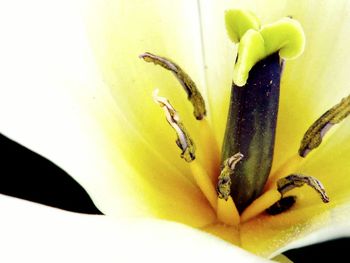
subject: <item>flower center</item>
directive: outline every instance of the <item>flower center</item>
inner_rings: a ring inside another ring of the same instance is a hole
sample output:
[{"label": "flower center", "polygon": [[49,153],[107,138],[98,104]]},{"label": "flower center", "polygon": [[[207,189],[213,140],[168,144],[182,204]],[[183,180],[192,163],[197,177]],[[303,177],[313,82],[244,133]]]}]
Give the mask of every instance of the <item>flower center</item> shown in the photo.
[{"label": "flower center", "polygon": [[[188,162],[193,173],[195,181],[212,206],[216,210],[219,221],[232,225],[236,225],[249,219],[264,211],[272,215],[278,214],[290,208],[296,201],[296,196],[285,196],[292,188],[308,185],[318,192],[323,202],[330,201],[322,185],[315,177],[297,174],[291,174],[277,180],[276,187],[262,194],[267,180],[269,176],[273,159],[277,118],[279,105],[280,81],[285,61],[289,59],[294,59],[302,53],[304,48],[304,36],[302,28],[298,22],[290,18],[284,18],[277,22],[262,26],[256,16],[249,12],[238,10],[231,10],[226,12],[225,17],[226,26],[229,37],[238,47],[238,53],[233,76],[233,83],[231,89],[231,96],[223,145],[221,151],[221,169],[220,176],[213,182],[201,163],[196,160],[196,148],[193,140],[181,120],[179,115],[167,99],[159,96],[155,91],[154,100],[163,108],[168,122],[177,134],[176,144],[181,150],[181,157]],[[147,52],[139,56],[144,60],[159,65],[173,73],[185,91],[194,109],[193,113],[196,119],[202,123],[204,131],[211,129],[204,118],[207,113],[204,100],[192,79],[177,64],[170,60]],[[350,96],[320,117],[310,128],[305,135],[299,151],[300,157],[305,157],[307,153],[318,146],[327,130],[350,114]],[[214,139],[207,138],[207,142]]]}]

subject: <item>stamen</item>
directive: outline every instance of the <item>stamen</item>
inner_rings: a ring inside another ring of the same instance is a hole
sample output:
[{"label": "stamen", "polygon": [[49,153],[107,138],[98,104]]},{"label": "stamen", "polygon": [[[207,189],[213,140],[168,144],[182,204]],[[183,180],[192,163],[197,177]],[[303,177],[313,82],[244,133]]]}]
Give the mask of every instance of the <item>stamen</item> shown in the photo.
[{"label": "stamen", "polygon": [[218,178],[218,172],[220,169],[220,150],[213,132],[211,124],[209,123],[207,119],[204,119],[198,123],[198,128],[200,131],[196,144],[204,146],[206,148],[210,144],[210,152],[206,152],[205,154],[201,154],[198,159],[199,161],[206,170],[215,188]]},{"label": "stamen", "polygon": [[153,94],[153,98],[155,102],[159,104],[163,109],[165,113],[168,122],[173,128],[177,134],[177,138],[176,143],[182,151],[181,156],[185,161],[190,162],[195,159],[195,146],[193,142],[181,121],[179,115],[166,98],[158,96],[158,89],[156,89]]},{"label": "stamen", "polygon": [[326,193],[324,188],[320,181],[315,178],[311,176],[307,176],[298,174],[292,174],[288,176],[283,178],[282,178],[277,181],[277,189],[281,196],[280,200],[276,202],[268,208],[266,210],[267,213],[271,215],[276,215],[288,210],[293,206],[296,201],[296,196],[292,196],[284,197],[284,194],[297,187],[301,187],[306,184],[313,188],[317,192],[319,193],[321,198],[324,203],[329,203],[329,198]]},{"label": "stamen", "polygon": [[299,155],[304,158],[309,152],[318,147],[321,143],[324,136],[330,129],[333,125],[338,123],[347,117],[350,113],[350,96],[343,98],[341,102],[323,114],[320,118],[315,121],[307,131],[304,136],[302,140],[301,145],[299,149]]},{"label": "stamen", "polygon": [[231,178],[234,174],[234,170],[237,163],[244,157],[242,153],[238,153],[228,158],[224,163],[224,167],[222,170],[218,179],[217,189],[218,197],[227,201],[230,195],[231,189]]},{"label": "stamen", "polygon": [[197,185],[200,189],[212,207],[216,212],[217,209],[217,197],[214,185],[211,181],[206,170],[203,167],[197,160],[194,161],[190,163],[190,168],[194,179]]},{"label": "stamen", "polygon": [[229,197],[225,202],[224,199],[218,199],[217,216],[218,220],[221,222],[225,223],[226,225],[230,225],[237,226],[240,222],[240,216],[238,211],[232,199],[232,197]]},{"label": "stamen", "polygon": [[324,188],[320,181],[315,178],[311,176],[306,176],[298,174],[292,174],[288,176],[283,178],[282,178],[277,181],[277,186],[278,190],[281,194],[282,198],[286,192],[288,192],[296,187],[300,187],[306,184],[313,188],[314,190],[320,194],[321,198],[324,203],[328,203],[329,202],[329,198],[326,193]]},{"label": "stamen", "polygon": [[171,71],[175,76],[178,80],[184,89],[188,97],[188,100],[192,103],[194,110],[194,115],[197,120],[203,119],[206,114],[206,109],[204,100],[201,94],[197,88],[193,80],[175,63],[169,59],[146,52],[146,53],[140,55],[139,57],[143,59],[144,61],[148,62],[152,62],[157,65],[159,65],[166,69]]}]

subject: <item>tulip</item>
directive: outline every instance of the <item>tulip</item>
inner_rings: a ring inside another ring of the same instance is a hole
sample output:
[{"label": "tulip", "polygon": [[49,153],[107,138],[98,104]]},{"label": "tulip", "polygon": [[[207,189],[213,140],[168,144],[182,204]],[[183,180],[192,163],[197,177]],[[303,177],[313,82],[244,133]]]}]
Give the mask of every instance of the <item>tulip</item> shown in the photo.
[{"label": "tulip", "polygon": [[[261,1],[93,1],[27,1],[15,0],[1,8],[1,31],[3,35],[1,46],[1,130],[4,134],[53,161],[67,172],[84,187],[98,207],[106,216],[69,215],[56,211],[78,236],[89,226],[102,236],[112,236],[111,242],[126,240],[123,249],[129,249],[133,261],[153,256],[143,246],[155,252],[158,245],[163,250],[161,233],[165,233],[170,240],[166,251],[175,255],[174,260],[182,260],[186,249],[194,249],[196,257],[207,261],[214,254],[222,260],[262,260],[272,258],[289,249],[349,234],[350,196],[349,161],[350,155],[349,118],[337,123],[324,136],[321,144],[305,156],[298,155],[300,143],[306,131],[320,116],[348,95],[347,76],[350,37],[347,33],[350,7],[348,1],[338,1],[336,5],[325,0]],[[279,105],[272,166],[262,192],[247,205],[236,210],[237,200],[218,199],[213,192],[224,160],[220,159],[229,107],[232,80],[237,80],[238,86],[246,84],[244,78],[239,79],[234,68],[238,48],[229,38],[224,23],[225,11],[238,8],[252,11],[264,26],[288,16],[300,22],[304,30],[306,42],[304,52],[298,59],[286,61],[281,81]],[[137,57],[146,51],[174,60],[196,84],[207,107],[206,117],[201,120],[194,119],[192,105],[186,99],[177,79],[159,66],[155,67]],[[322,183],[331,201],[326,204],[308,187],[293,189],[291,193],[297,198],[294,205],[275,216],[264,212],[280,198],[276,183],[290,174],[311,175]],[[152,99],[152,91],[159,88],[159,95],[169,100],[179,114],[181,121],[195,144],[197,158],[189,163],[180,158],[178,146],[174,142],[174,132],[166,121],[160,108]],[[49,208],[33,207],[32,211],[42,218],[51,213]],[[163,258],[156,254],[155,261]],[[16,202],[3,199],[5,203]]]}]

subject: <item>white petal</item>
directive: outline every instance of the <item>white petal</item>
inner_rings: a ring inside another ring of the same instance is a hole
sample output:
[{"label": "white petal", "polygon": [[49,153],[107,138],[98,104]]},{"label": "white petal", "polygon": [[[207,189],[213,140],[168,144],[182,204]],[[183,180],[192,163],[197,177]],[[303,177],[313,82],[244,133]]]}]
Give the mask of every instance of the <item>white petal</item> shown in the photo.
[{"label": "white petal", "polygon": [[39,263],[56,262],[142,262],[223,262],[229,261],[242,262],[269,262],[210,235],[180,224],[157,220],[143,220],[117,221],[106,216],[96,216],[72,213],[5,196],[0,196],[0,209],[2,213],[0,227],[1,260],[8,263],[17,262],[35,262]]},{"label": "white petal", "polygon": [[[53,161],[76,179],[88,192],[96,204],[103,212],[117,216],[138,215],[156,216],[198,226],[212,222],[214,214],[204,196],[190,178],[190,170],[180,158],[173,132],[166,122],[161,110],[152,100],[150,88],[148,105],[133,105],[142,115],[136,126],[129,121],[133,113],[133,108],[121,108],[121,104],[125,105],[132,101],[133,80],[139,72],[135,71],[136,75],[127,79],[122,88],[129,92],[130,97],[123,99],[123,94],[118,94],[118,104],[111,94],[113,84],[106,82],[95,59],[87,31],[86,17],[88,1],[55,1],[37,0],[29,1],[17,0],[0,4],[0,31],[3,39],[0,43],[0,90],[0,130],[6,135]],[[143,50],[137,49],[131,56],[130,66],[133,61],[153,70],[153,65],[147,65],[137,57]],[[154,1],[146,5],[139,4],[139,13],[148,6],[151,18],[153,9],[159,1]],[[155,112],[157,123],[148,123],[148,109]],[[123,26],[118,32],[127,30],[128,14],[125,14]],[[179,86],[179,90],[187,106],[186,96]],[[144,138],[143,133],[150,135],[154,140]],[[143,123],[147,124],[146,130],[139,130]],[[163,19],[173,26],[176,21]],[[180,13],[183,2],[176,6]],[[170,142],[172,147],[165,147],[165,141]],[[163,152],[157,151],[156,145],[163,148]],[[120,17],[115,15],[113,22],[117,22]],[[118,71],[120,78],[127,75]],[[126,6],[126,2],[114,2]],[[174,160],[176,166],[172,165],[170,158]],[[144,87],[138,85],[138,91]],[[138,95],[144,99],[147,95]],[[183,43],[182,51],[187,46]],[[97,5],[100,1],[92,1]],[[114,63],[122,61],[115,59]],[[102,3],[109,6],[107,1]],[[115,10],[124,13],[121,9]]]},{"label": "white petal", "polygon": [[315,244],[334,239],[341,238],[350,237],[350,223],[349,219],[350,215],[350,204],[345,205],[341,206],[335,208],[330,211],[330,218],[332,219],[330,223],[322,228],[307,235],[300,239],[294,241],[274,253],[273,255],[278,255],[278,254],[291,249],[302,247],[309,245]]}]

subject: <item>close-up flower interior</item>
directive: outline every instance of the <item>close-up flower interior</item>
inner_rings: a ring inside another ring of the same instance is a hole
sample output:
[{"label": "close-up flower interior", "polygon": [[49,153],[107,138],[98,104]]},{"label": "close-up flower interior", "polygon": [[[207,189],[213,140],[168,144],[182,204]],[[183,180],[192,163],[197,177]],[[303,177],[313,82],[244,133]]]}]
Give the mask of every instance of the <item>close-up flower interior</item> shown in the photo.
[{"label": "close-up flower interior", "polygon": [[[51,234],[38,234],[38,240],[45,236],[59,247],[63,244],[55,237],[74,236],[71,241],[76,250],[62,251],[62,260],[77,262],[65,255],[72,253],[78,261],[83,251],[89,250],[86,262],[101,254],[107,262],[122,258],[126,262],[149,261],[160,262],[167,253],[177,254],[169,262],[198,259],[208,262],[214,260],[235,260],[241,262],[289,261],[282,253],[292,249],[350,235],[350,140],[350,89],[348,81],[350,66],[350,1],[344,0],[333,2],[324,0],[204,1],[119,0],[57,1],[36,0],[28,2],[17,0],[1,8],[3,40],[1,44],[1,134],[39,154],[67,173],[91,202],[85,215],[81,208],[72,213],[1,197],[3,207],[14,209],[13,215],[30,214],[29,221],[14,221],[25,230],[16,236],[8,225],[4,228],[10,237],[23,236],[26,232],[46,224]],[[91,231],[93,241],[85,249],[79,245],[81,234]],[[60,217],[70,228],[69,232],[55,228]],[[121,242],[120,253],[111,254],[113,242]],[[29,200],[61,208],[51,203],[29,198]],[[49,172],[44,176],[46,181],[55,180]],[[55,253],[55,248],[49,247],[47,254]],[[9,213],[6,220],[13,221]]]}]

